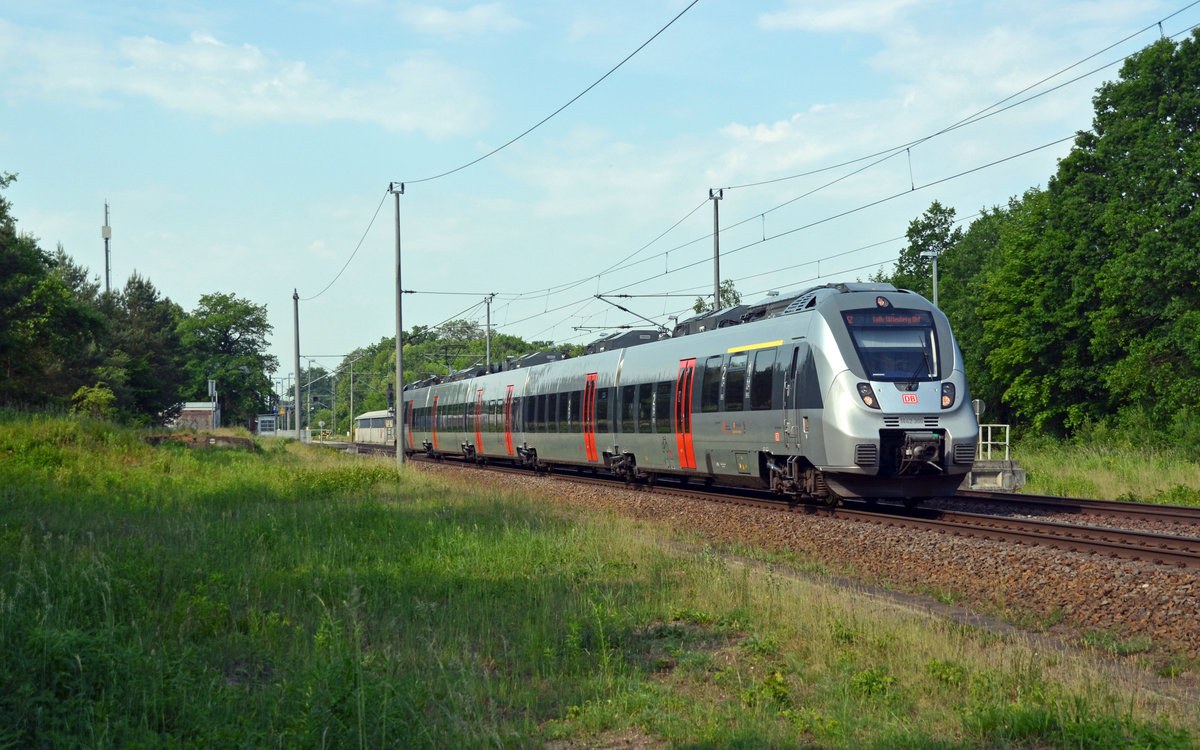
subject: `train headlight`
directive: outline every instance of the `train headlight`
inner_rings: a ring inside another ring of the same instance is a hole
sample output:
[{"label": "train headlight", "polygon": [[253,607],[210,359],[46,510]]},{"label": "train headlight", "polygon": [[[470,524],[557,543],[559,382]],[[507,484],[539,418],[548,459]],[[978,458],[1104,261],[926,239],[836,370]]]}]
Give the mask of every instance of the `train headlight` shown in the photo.
[{"label": "train headlight", "polygon": [[880,406],[872,387],[869,383],[859,383],[857,389],[861,399],[866,406],[873,409],[879,409]]},{"label": "train headlight", "polygon": [[941,390],[941,407],[944,409],[949,409],[954,405],[956,396],[956,389],[953,383],[947,382],[943,382]]}]

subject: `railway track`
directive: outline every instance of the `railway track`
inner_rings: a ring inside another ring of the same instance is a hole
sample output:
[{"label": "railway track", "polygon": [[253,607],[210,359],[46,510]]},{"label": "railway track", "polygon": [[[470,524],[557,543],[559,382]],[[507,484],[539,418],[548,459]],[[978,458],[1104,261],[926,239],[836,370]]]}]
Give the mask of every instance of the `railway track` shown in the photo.
[{"label": "railway track", "polygon": [[[1014,496],[1002,493],[959,492],[956,501],[965,499],[1004,509],[996,512],[978,513],[932,507],[911,509],[889,504],[848,503],[836,508],[790,501],[766,492],[725,490],[660,482],[653,487],[632,484],[631,488],[663,495],[805,514],[827,516],[888,527],[928,530],[959,537],[997,540],[1016,544],[1044,547],[1186,569],[1200,569],[1200,509],[1121,502],[1039,496]],[[1192,534],[1171,534],[1119,527],[1120,522],[1131,520],[1169,522]],[[594,483],[610,487],[621,481],[604,475],[560,472],[545,474],[551,478],[579,483]],[[1110,525],[1070,523],[1037,519],[1039,515],[1069,516],[1104,521]],[[485,469],[529,475],[528,469],[489,464]],[[359,446],[359,452],[394,454],[389,446]],[[434,462],[417,455],[416,460]]]}]

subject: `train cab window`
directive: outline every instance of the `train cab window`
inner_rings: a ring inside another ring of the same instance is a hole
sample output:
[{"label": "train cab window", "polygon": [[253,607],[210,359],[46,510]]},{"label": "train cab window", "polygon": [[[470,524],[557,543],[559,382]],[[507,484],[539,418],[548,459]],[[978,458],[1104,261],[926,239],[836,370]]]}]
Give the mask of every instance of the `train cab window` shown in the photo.
[{"label": "train cab window", "polygon": [[760,350],[755,353],[753,370],[750,381],[750,409],[755,410],[764,410],[773,408],[774,379],[775,367],[778,350],[773,348],[768,350]]},{"label": "train cab window", "polygon": [[653,409],[654,388],[653,384],[642,384],[639,389],[639,397],[637,413],[637,432],[642,433],[647,433],[651,432]]},{"label": "train cab window", "polygon": [[621,412],[620,431],[624,433],[633,433],[636,431],[637,403],[637,385],[622,386],[621,393]]},{"label": "train cab window", "polygon": [[717,412],[720,407],[720,399],[722,360],[721,356],[713,356],[706,360],[702,376],[700,399],[702,412]]},{"label": "train cab window", "polygon": [[671,419],[672,411],[672,399],[675,383],[671,381],[665,381],[656,384],[654,398],[654,411],[653,428],[656,433],[667,433],[672,431]]},{"label": "train cab window", "polygon": [[888,308],[844,311],[843,317],[863,367],[869,379],[877,381],[922,381],[935,380],[940,377],[936,332],[930,311]]},{"label": "train cab window", "polygon": [[595,394],[595,433],[605,433],[610,431],[609,421],[610,389],[606,388],[597,388]]},{"label": "train cab window", "polygon": [[726,373],[724,388],[724,405],[726,411],[741,411],[744,406],[748,357],[747,353],[743,352],[731,355]]}]

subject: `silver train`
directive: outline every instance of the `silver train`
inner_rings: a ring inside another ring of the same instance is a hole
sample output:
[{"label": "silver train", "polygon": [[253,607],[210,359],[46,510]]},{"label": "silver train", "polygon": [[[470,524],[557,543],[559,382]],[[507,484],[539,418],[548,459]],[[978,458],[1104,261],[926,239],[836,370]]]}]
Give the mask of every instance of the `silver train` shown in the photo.
[{"label": "silver train", "polygon": [[[953,493],[973,464],[979,428],[970,400],[960,352],[945,316],[922,296],[884,284],[829,284],[767,301],[706,314],[681,323],[669,339],[645,331],[616,335],[591,346],[586,356],[563,360],[552,354],[528,355],[498,367],[407,385],[401,393],[401,446],[406,453],[459,454],[478,460],[512,461],[533,467],[570,466],[607,471],[635,480],[651,482],[664,475],[717,484],[766,488],[798,498],[834,503],[843,497],[918,499]],[[388,411],[360,415],[359,441],[391,442],[396,438]]]}]

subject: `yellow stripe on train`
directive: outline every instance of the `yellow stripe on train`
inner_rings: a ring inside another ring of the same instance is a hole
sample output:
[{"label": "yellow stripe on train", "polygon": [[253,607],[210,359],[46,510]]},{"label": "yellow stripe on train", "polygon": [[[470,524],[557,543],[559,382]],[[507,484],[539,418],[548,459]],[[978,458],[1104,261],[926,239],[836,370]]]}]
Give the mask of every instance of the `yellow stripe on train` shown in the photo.
[{"label": "yellow stripe on train", "polygon": [[729,348],[726,353],[736,353],[753,350],[775,347],[783,344],[783,340],[774,340],[776,341],[765,342],[749,345]]}]

